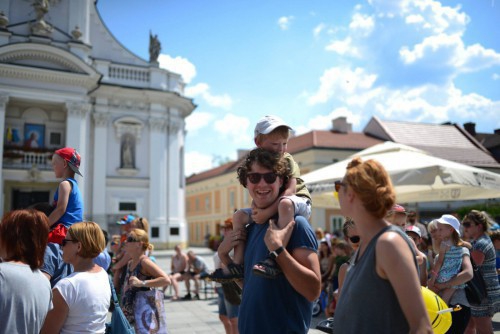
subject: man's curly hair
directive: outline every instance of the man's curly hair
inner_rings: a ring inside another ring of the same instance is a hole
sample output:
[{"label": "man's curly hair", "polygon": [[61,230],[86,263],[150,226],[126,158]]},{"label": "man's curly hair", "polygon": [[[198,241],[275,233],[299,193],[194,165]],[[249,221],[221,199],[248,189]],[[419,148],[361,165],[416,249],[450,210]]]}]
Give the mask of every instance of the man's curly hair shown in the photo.
[{"label": "man's curly hair", "polygon": [[249,152],[245,158],[242,164],[238,167],[237,171],[238,179],[241,185],[245,187],[247,186],[247,176],[251,171],[252,164],[255,162],[259,164],[262,167],[268,169],[272,171],[282,178],[283,182],[283,185],[286,185],[288,181],[291,176],[291,172],[287,162],[279,153],[274,153],[261,148],[256,148]]}]

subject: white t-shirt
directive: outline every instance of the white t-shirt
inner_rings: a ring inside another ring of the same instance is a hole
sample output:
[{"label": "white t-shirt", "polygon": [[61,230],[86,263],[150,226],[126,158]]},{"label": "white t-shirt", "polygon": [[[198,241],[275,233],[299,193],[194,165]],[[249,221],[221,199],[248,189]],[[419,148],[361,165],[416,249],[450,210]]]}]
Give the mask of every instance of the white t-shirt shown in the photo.
[{"label": "white t-shirt", "polygon": [[111,291],[108,276],[106,271],[102,270],[97,273],[81,272],[75,272],[59,281],[54,288],[59,291],[69,307],[69,312],[66,320],[61,330],[61,334],[82,333],[80,332],[105,333],[105,325],[111,298]]}]

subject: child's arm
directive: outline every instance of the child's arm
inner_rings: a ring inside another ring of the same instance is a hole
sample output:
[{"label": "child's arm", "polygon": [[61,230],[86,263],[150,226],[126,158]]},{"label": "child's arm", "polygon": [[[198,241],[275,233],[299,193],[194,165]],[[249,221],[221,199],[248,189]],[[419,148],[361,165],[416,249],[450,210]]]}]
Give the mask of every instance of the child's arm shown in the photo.
[{"label": "child's arm", "polygon": [[436,280],[439,275],[439,272],[441,268],[444,261],[445,254],[448,249],[448,246],[444,243],[440,243],[440,247],[439,256],[438,255],[437,260],[435,263],[432,271],[431,272],[431,278],[428,283],[429,288],[430,287],[434,286]]},{"label": "child's arm", "polygon": [[59,184],[58,191],[58,198],[56,207],[48,217],[50,225],[51,226],[59,221],[59,219],[63,216],[66,211],[67,206],[69,198],[72,188],[70,181],[63,181]]}]

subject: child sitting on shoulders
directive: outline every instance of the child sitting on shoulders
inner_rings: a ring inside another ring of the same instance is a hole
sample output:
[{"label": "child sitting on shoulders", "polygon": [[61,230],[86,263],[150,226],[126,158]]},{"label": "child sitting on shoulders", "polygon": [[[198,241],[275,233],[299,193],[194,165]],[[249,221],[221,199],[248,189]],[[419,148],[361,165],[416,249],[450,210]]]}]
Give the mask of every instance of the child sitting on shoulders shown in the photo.
[{"label": "child sitting on shoulders", "polygon": [[[300,177],[300,170],[292,155],[286,152],[291,128],[282,120],[275,116],[264,116],[257,124],[254,131],[254,140],[257,147],[284,156],[288,163],[292,176],[287,182],[281,195],[273,204],[266,208],[256,208],[252,202],[252,208],[239,210],[233,214],[233,225],[235,231],[242,230],[251,222],[264,223],[278,214],[277,226],[280,230],[289,224],[297,214],[309,219],[311,212],[311,197],[303,181]],[[243,279],[243,269],[244,243],[241,239],[234,249],[234,261],[230,258],[228,253],[219,252],[220,260],[228,266],[223,269],[218,269],[208,277],[212,280],[222,282]],[[254,274],[269,278],[274,278],[282,272],[274,259],[269,256],[252,267]],[[272,173],[263,174],[255,173],[249,173],[247,181],[256,184],[260,183],[271,184],[275,182],[277,176]]]},{"label": "child sitting on shoulders", "polygon": [[60,183],[54,195],[54,201],[53,203],[54,209],[48,218],[50,223],[50,229],[48,241],[60,244],[65,237],[70,226],[74,223],[83,221],[83,200],[75,177],[75,173],[82,176],[79,170],[81,159],[77,151],[74,148],[66,147],[61,149],[56,150],[52,158],[52,165],[56,178],[60,178],[64,179]]}]

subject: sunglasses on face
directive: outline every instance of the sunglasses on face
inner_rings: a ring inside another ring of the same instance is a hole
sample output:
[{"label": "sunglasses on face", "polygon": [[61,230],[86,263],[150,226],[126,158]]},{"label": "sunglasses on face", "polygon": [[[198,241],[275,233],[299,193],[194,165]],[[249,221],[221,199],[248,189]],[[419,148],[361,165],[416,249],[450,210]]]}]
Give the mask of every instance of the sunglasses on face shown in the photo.
[{"label": "sunglasses on face", "polygon": [[62,246],[65,247],[68,242],[78,242],[78,240],[67,239],[63,239],[62,242]]},{"label": "sunglasses on face", "polygon": [[126,242],[128,243],[135,242],[139,242],[139,240],[137,240],[131,236],[129,236],[128,238],[127,236]]},{"label": "sunglasses on face", "polygon": [[355,244],[358,243],[359,243],[360,239],[360,237],[358,236],[352,236],[350,237],[349,238],[350,242]]},{"label": "sunglasses on face", "polygon": [[334,182],[335,188],[335,192],[337,192],[338,193],[340,189],[341,186],[346,186],[346,184],[344,182],[340,181],[336,181]]},{"label": "sunglasses on face", "polygon": [[462,224],[464,228],[468,228],[472,226],[472,223],[470,222],[463,222]]},{"label": "sunglasses on face", "polygon": [[278,175],[272,172],[268,172],[270,173],[249,173],[247,176],[248,180],[253,184],[258,184],[261,180],[261,178],[264,178],[264,180],[267,184],[271,184],[275,182],[277,178]]}]

